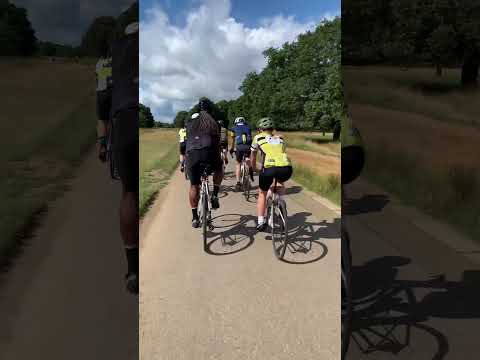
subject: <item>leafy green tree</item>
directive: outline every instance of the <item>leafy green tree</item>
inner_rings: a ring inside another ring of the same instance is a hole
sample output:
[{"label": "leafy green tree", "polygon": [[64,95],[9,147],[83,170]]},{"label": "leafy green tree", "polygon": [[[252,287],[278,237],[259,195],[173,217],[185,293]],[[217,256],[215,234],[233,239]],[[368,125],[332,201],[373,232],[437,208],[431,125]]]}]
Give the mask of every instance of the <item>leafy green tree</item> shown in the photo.
[{"label": "leafy green tree", "polygon": [[139,127],[142,128],[153,128],[155,125],[155,121],[150,108],[142,104],[140,104],[139,113]]},{"label": "leafy green tree", "polygon": [[189,113],[186,111],[179,111],[176,115],[174,121],[174,126],[177,128],[183,128],[189,116]]}]

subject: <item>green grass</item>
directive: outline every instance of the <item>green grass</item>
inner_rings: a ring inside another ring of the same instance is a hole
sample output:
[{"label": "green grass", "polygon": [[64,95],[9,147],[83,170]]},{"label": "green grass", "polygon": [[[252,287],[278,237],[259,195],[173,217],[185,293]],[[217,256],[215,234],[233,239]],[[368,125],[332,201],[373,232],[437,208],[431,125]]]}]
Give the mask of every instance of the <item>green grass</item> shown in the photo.
[{"label": "green grass", "polygon": [[140,211],[140,216],[144,216],[155,199],[160,189],[166,185],[170,176],[179,165],[177,135],[178,129],[169,130],[163,129],[141,129],[140,134],[140,175],[139,179],[140,185],[139,203]]},{"label": "green grass", "polygon": [[[68,187],[68,180],[72,177],[77,166],[95,141],[95,101],[92,86],[91,68],[70,64],[64,64],[53,67],[49,64],[35,60],[0,62],[0,69],[8,86],[2,88],[0,94],[5,101],[0,122],[0,132],[3,136],[0,145],[0,165],[2,169],[0,204],[0,263],[5,263],[14,252],[24,237],[30,233],[39,213],[44,213],[50,202],[63,193]],[[29,80],[29,88],[19,81],[22,77]],[[51,79],[57,74],[56,81]]]},{"label": "green grass", "polygon": [[367,147],[367,157],[365,174],[370,181],[380,186],[397,197],[406,204],[414,206],[437,219],[452,225],[468,236],[474,239],[480,239],[480,214],[478,210],[478,204],[480,204],[480,172],[471,168],[455,167],[441,171],[430,170],[419,164],[416,156],[392,152],[387,145],[370,146]]},{"label": "green grass", "polygon": [[335,175],[325,176],[319,176],[315,174],[309,169],[303,166],[295,165],[294,163],[293,170],[293,180],[299,183],[309,190],[314,192],[328,199],[334,203],[340,206],[341,196],[340,177]]},{"label": "green grass", "polygon": [[[371,132],[363,134],[364,139],[381,139],[380,134],[384,140],[366,142],[366,161],[365,174],[369,181],[378,185],[405,203],[415,207],[430,215],[439,221],[450,224],[466,235],[476,239],[480,239],[480,219],[478,208],[480,201],[480,172],[471,159],[456,158],[447,149],[456,149],[458,138],[445,136],[441,139],[431,138],[422,142],[415,141],[416,146],[398,146],[408,144],[409,136],[416,140],[415,126],[402,125],[402,113],[397,113],[395,119],[388,118],[385,124],[391,125],[396,121],[403,137],[399,141],[391,131],[377,130],[368,126],[368,117],[356,119],[359,129],[363,126]],[[460,89],[460,69],[446,69],[441,77],[435,76],[434,68],[412,68],[407,71],[392,67],[365,66],[367,67],[343,67],[343,74],[347,101],[357,104],[371,105],[378,109],[396,110],[425,116],[435,121],[448,123],[453,130],[458,126],[462,129],[476,131],[480,123],[480,111],[477,93]],[[425,124],[419,124],[419,128],[425,127]]]},{"label": "green grass", "polygon": [[446,69],[441,77],[434,76],[434,68],[412,68],[407,71],[403,71],[397,67],[388,67],[366,66],[364,67],[344,67],[343,72],[346,100],[357,103],[371,105],[391,110],[406,111],[434,118],[441,121],[471,125],[480,126],[480,109],[477,105],[478,99],[478,93],[463,91],[460,87],[460,69]]}]

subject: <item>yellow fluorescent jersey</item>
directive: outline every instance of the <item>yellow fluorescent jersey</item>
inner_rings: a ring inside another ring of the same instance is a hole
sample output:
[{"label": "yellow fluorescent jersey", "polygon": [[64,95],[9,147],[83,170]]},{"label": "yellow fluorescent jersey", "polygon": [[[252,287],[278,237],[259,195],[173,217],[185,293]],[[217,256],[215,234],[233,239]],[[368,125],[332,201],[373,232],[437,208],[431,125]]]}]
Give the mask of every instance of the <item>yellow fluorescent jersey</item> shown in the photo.
[{"label": "yellow fluorescent jersey", "polygon": [[181,143],[185,142],[186,138],[186,130],[187,129],[183,128],[179,130],[179,135],[180,143]]},{"label": "yellow fluorescent jersey", "polygon": [[261,132],[254,137],[251,147],[252,151],[259,150],[261,154],[262,160],[261,160],[263,168],[291,166],[291,163],[286,153],[286,145],[282,137],[278,135],[272,135],[265,132]]}]

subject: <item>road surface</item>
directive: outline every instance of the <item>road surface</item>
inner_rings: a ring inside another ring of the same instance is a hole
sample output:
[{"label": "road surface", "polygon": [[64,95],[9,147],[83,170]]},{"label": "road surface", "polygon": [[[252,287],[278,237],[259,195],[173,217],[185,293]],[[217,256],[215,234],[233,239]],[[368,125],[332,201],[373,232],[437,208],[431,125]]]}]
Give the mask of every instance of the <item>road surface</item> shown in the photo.
[{"label": "road surface", "polygon": [[124,282],[125,263],[117,219],[120,190],[119,184],[110,180],[107,168],[99,164],[93,152],[78,170],[78,175],[71,185],[71,189],[51,207],[42,225],[37,231],[11,269],[0,276],[0,360],[13,360],[47,359],[51,360],[138,359],[138,298],[126,293]]},{"label": "road surface", "polygon": [[362,179],[347,187],[347,196],[350,200],[350,205],[344,207],[342,212],[350,234],[353,259],[353,291],[356,304],[353,337],[347,359],[383,360],[478,359],[478,348],[480,321],[480,245],[461,236],[448,226],[441,224],[413,209],[402,205],[396,200]]},{"label": "road surface", "polygon": [[[324,359],[338,359],[340,346],[340,279],[340,214],[314,200],[312,194],[290,182],[287,203],[289,213],[290,235],[297,253],[287,250],[286,263],[276,259],[267,233],[257,234],[255,230],[255,198],[248,203],[241,193],[234,192],[233,166],[231,161],[221,190],[220,209],[213,213],[215,229],[209,235],[209,253],[204,252],[201,230],[191,228],[191,212],[187,199],[188,184],[178,170],[170,183],[162,192],[158,201],[150,211],[141,228],[140,275],[140,358],[144,360],[202,360],[206,359],[245,360],[249,359],[270,360],[294,359],[299,360]],[[259,183],[256,177],[254,187]],[[309,251],[299,252],[310,247]]]}]

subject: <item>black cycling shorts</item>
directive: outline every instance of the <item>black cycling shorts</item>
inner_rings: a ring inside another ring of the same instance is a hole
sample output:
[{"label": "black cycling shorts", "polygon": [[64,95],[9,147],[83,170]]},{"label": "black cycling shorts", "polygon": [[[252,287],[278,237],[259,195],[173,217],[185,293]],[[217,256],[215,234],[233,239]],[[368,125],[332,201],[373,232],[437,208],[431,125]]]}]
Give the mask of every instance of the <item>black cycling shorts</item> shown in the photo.
[{"label": "black cycling shorts", "polygon": [[220,141],[220,146],[222,150],[224,149],[228,149],[228,141],[222,141],[221,143]]},{"label": "black cycling shorts", "polygon": [[181,155],[185,155],[186,151],[186,142],[184,141],[185,142],[181,142],[179,146],[179,150]]},{"label": "black cycling shorts", "polygon": [[236,153],[236,159],[238,163],[240,163],[242,162],[244,158],[250,158],[251,152],[251,150],[250,146],[238,146],[237,144]]},{"label": "black cycling shorts", "polygon": [[208,165],[212,173],[213,172],[221,170],[223,166],[219,150],[209,148],[205,148],[207,149],[192,150],[187,153],[187,170],[191,185],[201,185],[201,177],[203,173],[206,166]]},{"label": "black cycling shorts", "polygon": [[113,153],[114,159],[118,168],[119,175],[125,192],[139,192],[139,151],[138,128],[138,109],[130,109],[116,113],[114,121]]},{"label": "black cycling shorts", "polygon": [[274,179],[277,179],[277,181],[283,183],[287,181],[291,178],[293,171],[292,166],[285,166],[283,167],[275,167],[265,168],[260,172],[259,177],[259,188],[263,191],[268,191],[273,183]]}]

